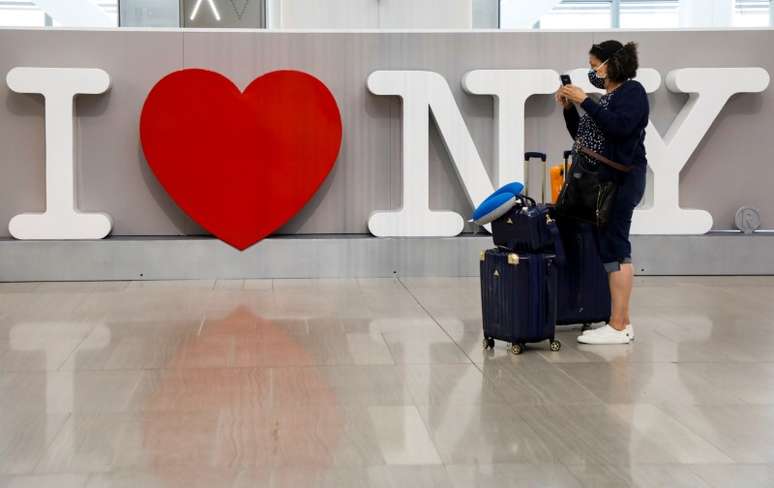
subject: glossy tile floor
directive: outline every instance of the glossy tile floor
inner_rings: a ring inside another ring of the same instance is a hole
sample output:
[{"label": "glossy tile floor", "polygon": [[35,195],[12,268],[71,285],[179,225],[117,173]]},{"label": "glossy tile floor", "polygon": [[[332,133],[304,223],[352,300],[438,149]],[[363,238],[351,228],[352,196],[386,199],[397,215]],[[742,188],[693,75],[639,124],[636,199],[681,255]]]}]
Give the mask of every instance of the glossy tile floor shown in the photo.
[{"label": "glossy tile floor", "polygon": [[774,482],[774,278],[638,278],[632,315],[638,336],[636,345],[583,347],[574,342],[576,331],[562,331],[563,350],[554,354],[544,343],[515,358],[501,342],[494,351],[482,351],[478,279],[328,280],[0,284],[0,487],[367,487],[770,487]]}]

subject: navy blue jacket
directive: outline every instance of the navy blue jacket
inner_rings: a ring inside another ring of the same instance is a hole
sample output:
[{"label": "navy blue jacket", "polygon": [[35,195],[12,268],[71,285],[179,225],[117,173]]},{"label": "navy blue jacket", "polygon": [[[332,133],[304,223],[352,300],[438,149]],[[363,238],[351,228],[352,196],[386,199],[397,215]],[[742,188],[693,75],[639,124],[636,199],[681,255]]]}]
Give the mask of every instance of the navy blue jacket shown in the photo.
[{"label": "navy blue jacket", "polygon": [[[614,91],[607,108],[603,108],[600,104],[588,97],[581,105],[605,135],[605,146],[602,154],[611,160],[626,165],[633,165],[643,171],[647,166],[645,148],[643,143],[644,131],[649,119],[649,103],[647,95],[642,85],[634,80],[628,80]],[[577,138],[580,117],[576,108],[573,104],[569,109],[564,110],[564,115],[567,127],[573,139]]]}]

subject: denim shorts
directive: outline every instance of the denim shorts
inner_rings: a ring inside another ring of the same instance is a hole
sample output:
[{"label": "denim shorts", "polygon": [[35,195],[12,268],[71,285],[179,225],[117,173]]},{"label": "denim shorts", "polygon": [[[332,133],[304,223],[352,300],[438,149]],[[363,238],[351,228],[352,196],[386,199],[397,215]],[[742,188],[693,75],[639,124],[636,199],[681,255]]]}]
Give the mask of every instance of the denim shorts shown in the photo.
[{"label": "denim shorts", "polygon": [[632,252],[630,238],[630,229],[634,210],[641,201],[645,191],[646,175],[645,167],[638,167],[622,177],[611,210],[607,225],[603,228],[599,229],[597,233],[599,252],[602,261],[608,273],[620,270],[622,264],[631,263]]}]

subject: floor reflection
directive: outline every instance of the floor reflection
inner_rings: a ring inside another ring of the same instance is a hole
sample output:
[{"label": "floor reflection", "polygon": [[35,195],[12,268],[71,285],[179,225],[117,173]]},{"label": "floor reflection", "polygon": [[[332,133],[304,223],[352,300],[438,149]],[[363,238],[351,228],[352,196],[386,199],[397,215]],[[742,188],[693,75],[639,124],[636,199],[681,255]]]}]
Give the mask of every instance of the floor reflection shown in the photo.
[{"label": "floor reflection", "polygon": [[[197,368],[224,367],[246,367],[262,363],[266,354],[280,356],[294,364],[313,364],[310,355],[291,335],[288,328],[254,315],[245,308],[238,308],[222,319],[205,322],[198,332],[185,340],[165,367],[175,370],[162,375],[153,392],[146,398],[143,410],[150,412],[170,410],[170,405],[178,406],[170,411],[194,411],[193,415],[161,415],[151,414],[143,416],[143,447],[152,458],[151,464],[156,471],[179,464],[183,457],[186,464],[214,467],[303,465],[306,469],[329,468],[344,426],[336,397],[323,376],[313,368],[306,370],[302,385],[281,381],[273,374],[262,371],[225,370],[207,379]],[[310,403],[319,407],[315,409],[303,408]]]},{"label": "floor reflection", "polygon": [[30,284],[0,287],[0,486],[104,487],[405,486],[729,486],[774,487],[774,456],[769,446],[774,435],[774,319],[774,278],[639,279],[633,316],[638,340],[632,345],[602,348],[575,344],[576,331],[559,331],[564,348],[556,353],[539,343],[517,358],[501,343],[494,351],[483,351],[476,279],[404,279],[126,284]]}]

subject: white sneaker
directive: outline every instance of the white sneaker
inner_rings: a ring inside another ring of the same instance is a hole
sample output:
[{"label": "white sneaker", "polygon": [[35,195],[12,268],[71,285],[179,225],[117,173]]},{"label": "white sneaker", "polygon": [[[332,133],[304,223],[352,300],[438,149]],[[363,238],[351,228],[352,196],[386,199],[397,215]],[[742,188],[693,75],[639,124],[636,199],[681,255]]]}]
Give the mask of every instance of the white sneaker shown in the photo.
[{"label": "white sneaker", "polygon": [[634,341],[635,339],[634,331],[633,330],[633,326],[630,324],[628,324],[625,329],[624,331],[629,337],[631,341]]},{"label": "white sneaker", "polygon": [[577,338],[578,343],[596,345],[619,344],[629,344],[631,340],[630,336],[624,331],[619,331],[608,325],[590,331],[586,334],[582,335]]},{"label": "white sneaker", "polygon": [[[629,337],[631,341],[635,341],[635,337],[632,325],[628,324],[624,330],[624,332],[626,332]],[[589,329],[582,332],[582,336],[588,334],[592,332],[597,329]]]}]

